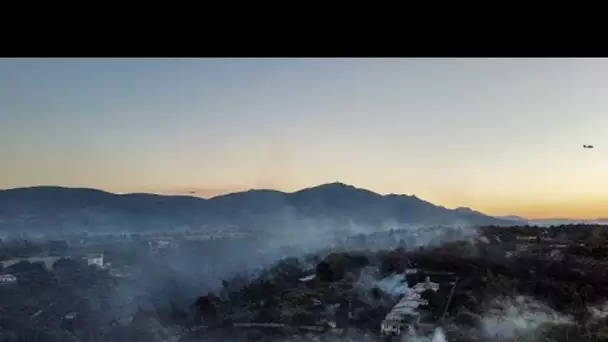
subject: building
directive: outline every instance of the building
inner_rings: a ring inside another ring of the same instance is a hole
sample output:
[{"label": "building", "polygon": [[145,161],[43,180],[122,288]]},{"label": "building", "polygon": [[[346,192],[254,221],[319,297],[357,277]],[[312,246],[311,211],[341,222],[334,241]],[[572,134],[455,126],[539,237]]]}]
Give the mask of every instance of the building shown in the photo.
[{"label": "building", "polygon": [[168,249],[172,247],[173,244],[171,240],[154,240],[156,241],[151,241],[147,242],[148,244],[149,251],[152,253],[157,253],[168,250]]},{"label": "building", "polygon": [[16,264],[20,262],[29,262],[31,263],[42,262],[48,270],[52,270],[52,267],[55,262],[61,258],[57,256],[37,256],[39,257],[17,258],[8,260],[0,261],[3,267],[6,268]]},{"label": "building", "polygon": [[14,276],[10,274],[0,274],[0,285],[11,284],[13,284],[17,282],[17,278]]},{"label": "building", "polygon": [[97,266],[103,268],[104,266],[104,259],[103,254],[90,254],[82,258],[85,260],[86,260],[88,265],[92,265]]},{"label": "building", "polygon": [[417,293],[421,293],[427,290],[431,290],[435,292],[437,292],[439,288],[439,284],[430,281],[430,277],[426,276],[425,281],[417,284],[411,289]]},{"label": "building", "polygon": [[[46,269],[53,270],[53,266],[55,262],[65,257],[53,256],[37,256],[35,257],[21,258],[17,258],[8,260],[0,261],[2,268],[6,269],[6,268],[14,265],[20,262],[38,263],[39,262],[43,263]],[[92,265],[100,267],[104,267],[104,258],[103,254],[91,254],[84,256],[80,257],[82,260],[86,261],[87,265]],[[78,259],[78,256],[73,258]]]},{"label": "building", "polygon": [[430,277],[427,276],[424,282],[419,283],[408,289],[406,293],[385,317],[381,324],[381,333],[386,336],[393,336],[400,335],[403,328],[417,324],[419,320],[420,315],[417,311],[417,308],[422,305],[427,305],[428,301],[421,298],[421,293],[427,290],[431,290],[435,292],[439,290],[439,284],[430,281]]}]

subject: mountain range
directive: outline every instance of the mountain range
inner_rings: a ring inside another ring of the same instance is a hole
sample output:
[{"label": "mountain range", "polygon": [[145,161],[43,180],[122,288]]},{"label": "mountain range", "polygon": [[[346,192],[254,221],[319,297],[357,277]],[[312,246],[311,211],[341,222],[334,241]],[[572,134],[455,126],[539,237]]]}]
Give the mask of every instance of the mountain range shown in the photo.
[{"label": "mountain range", "polygon": [[334,182],[289,193],[273,190],[251,190],[218,196],[208,199],[186,196],[172,196],[149,194],[116,194],[94,189],[45,186],[0,190],[0,232],[75,232],[79,231],[100,232],[167,230],[183,227],[195,230],[242,229],[246,230],[299,229],[311,224],[322,224],[328,227],[356,226],[371,229],[390,226],[401,228],[406,225],[448,225],[459,224],[482,225],[512,225],[514,220],[492,217],[468,208],[449,209],[423,200],[415,196],[390,194],[383,195],[342,183]]},{"label": "mountain range", "polygon": [[498,216],[497,218],[510,221],[515,222],[519,225],[527,225],[547,227],[553,226],[566,225],[586,224],[587,225],[608,225],[608,218],[584,219],[560,218],[531,219],[513,215],[508,215],[504,216]]}]

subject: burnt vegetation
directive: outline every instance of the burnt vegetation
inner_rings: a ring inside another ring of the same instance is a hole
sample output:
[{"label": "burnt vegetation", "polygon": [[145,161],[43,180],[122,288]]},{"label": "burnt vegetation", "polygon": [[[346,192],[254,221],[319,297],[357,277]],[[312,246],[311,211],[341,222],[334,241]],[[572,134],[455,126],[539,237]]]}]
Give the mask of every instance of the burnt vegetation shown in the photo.
[{"label": "burnt vegetation", "polygon": [[[108,322],[105,314],[113,304],[104,299],[118,284],[107,272],[73,260],[59,259],[50,271],[39,264],[17,263],[2,271],[19,277],[18,286],[2,287],[0,303],[1,341],[153,341],[202,339],[213,331],[246,331],[248,339],[268,339],[297,333],[298,326],[320,331],[358,331],[379,334],[381,322],[398,300],[374,281],[415,269],[404,276],[409,285],[424,281],[427,275],[440,285],[438,292],[426,291],[421,295],[429,304],[419,308],[425,323],[444,326],[449,341],[482,339],[462,332],[478,327],[492,299],[522,296],[536,299],[561,314],[572,317],[573,324],[543,327],[542,335],[549,341],[599,341],[608,338],[606,315],[593,315],[593,308],[602,307],[608,295],[608,245],[608,226],[570,225],[547,228],[529,226],[517,227],[483,227],[476,237],[432,247],[410,248],[397,240],[392,250],[365,250],[365,237],[356,237],[357,248],[342,245],[332,250],[301,258],[286,258],[252,277],[236,276],[223,280],[219,289],[202,293],[187,306],[180,305],[170,297],[179,293],[181,284],[175,282],[172,289],[155,295],[163,297],[163,303],[140,309],[124,323]],[[273,323],[266,326],[246,326],[252,323]]]},{"label": "burnt vegetation", "polygon": [[[446,324],[463,328],[477,327],[490,302],[496,298],[510,298],[524,296],[538,300],[559,313],[573,318],[574,324],[552,327],[542,332],[550,340],[596,340],[605,334],[603,318],[594,316],[591,308],[603,306],[608,294],[608,265],[605,260],[607,249],[605,242],[608,237],[608,229],[603,226],[574,225],[547,228],[535,227],[485,227],[473,241],[451,242],[440,246],[414,249],[399,248],[383,251],[336,252],[328,255],[317,263],[313,270],[317,277],[304,285],[297,280],[312,269],[300,265],[297,259],[284,260],[266,272],[264,276],[242,286],[239,291],[227,291],[226,299],[202,296],[200,300],[204,303],[214,302],[215,320],[220,316],[218,309],[239,307],[254,312],[248,319],[254,321],[280,322],[287,324],[311,324],[323,322],[323,306],[339,304],[341,308],[347,306],[349,312],[342,314],[348,318],[340,320],[338,311],[332,316],[340,326],[379,332],[381,321],[394,304],[378,287],[369,288],[367,292],[353,291],[362,272],[370,267],[375,268],[377,278],[403,273],[408,269],[418,269],[418,273],[406,274],[408,284],[420,282],[428,275],[442,285],[437,292],[426,291],[421,296],[429,302],[421,310],[429,322]],[[451,340],[471,340],[471,336],[462,337],[448,331]],[[238,280],[225,282],[227,289],[232,283],[239,289]],[[201,306],[199,316],[204,317],[209,311]],[[311,299],[317,299],[322,305],[314,305]],[[246,319],[235,314],[232,319]],[[458,280],[452,291],[455,276]]]}]

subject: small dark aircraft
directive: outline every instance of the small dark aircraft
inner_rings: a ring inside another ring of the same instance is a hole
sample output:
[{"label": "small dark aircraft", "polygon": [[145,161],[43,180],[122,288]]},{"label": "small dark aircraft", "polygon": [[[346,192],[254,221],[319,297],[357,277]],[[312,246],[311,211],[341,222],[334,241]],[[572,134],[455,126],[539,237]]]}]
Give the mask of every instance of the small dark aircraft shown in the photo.
[{"label": "small dark aircraft", "polygon": [[595,147],[592,145],[583,145],[583,148],[591,149]]}]

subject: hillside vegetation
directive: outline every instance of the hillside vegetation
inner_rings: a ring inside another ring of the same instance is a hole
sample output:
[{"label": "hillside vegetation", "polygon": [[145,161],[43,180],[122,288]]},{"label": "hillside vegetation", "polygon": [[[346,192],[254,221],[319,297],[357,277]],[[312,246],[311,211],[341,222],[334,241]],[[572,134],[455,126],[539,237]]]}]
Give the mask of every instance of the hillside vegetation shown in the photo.
[{"label": "hillside vegetation", "polygon": [[[440,285],[438,292],[426,291],[421,295],[429,304],[418,308],[420,319],[410,324],[408,336],[413,340],[436,335],[451,341],[601,341],[608,338],[606,301],[608,297],[607,226],[572,225],[548,228],[484,226],[475,236],[445,232],[452,237],[447,242],[415,247],[397,232],[354,236],[327,250],[298,258],[286,258],[254,275],[239,275],[222,280],[219,288],[210,292],[201,290],[197,298],[185,305],[181,304],[185,290],[190,285],[180,278],[169,280],[159,292],[149,293],[146,301],[117,295],[122,286],[106,272],[62,259],[49,271],[37,264],[17,263],[3,271],[19,276],[19,286],[0,288],[1,335],[3,341],[247,341],[315,341],[322,338],[332,341],[380,341],[380,323],[409,287],[428,278]],[[139,306],[134,315],[122,317],[119,305],[131,301],[152,304]],[[164,265],[150,262],[148,268],[160,274]],[[393,248],[377,248],[382,244]]]}]

